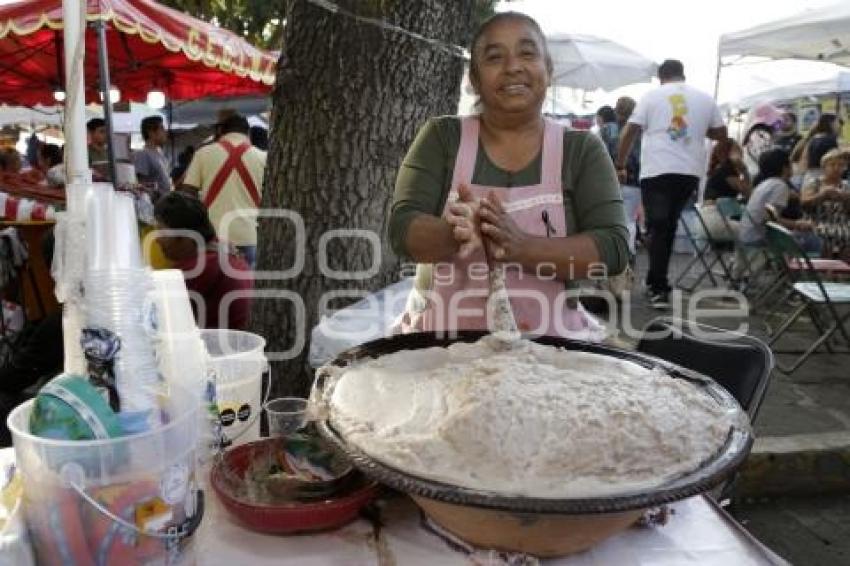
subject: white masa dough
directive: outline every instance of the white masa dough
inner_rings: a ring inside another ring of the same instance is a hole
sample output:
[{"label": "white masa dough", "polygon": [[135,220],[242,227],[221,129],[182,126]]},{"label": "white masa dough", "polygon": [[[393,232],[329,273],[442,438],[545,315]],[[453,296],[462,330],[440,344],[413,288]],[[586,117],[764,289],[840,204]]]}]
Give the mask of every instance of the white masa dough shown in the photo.
[{"label": "white masa dough", "polygon": [[693,385],[631,362],[595,354],[567,351],[522,340],[506,350],[504,341],[487,337],[475,343],[458,343],[449,347],[402,351],[359,363],[345,370],[329,392],[331,421],[345,439],[379,461],[416,476],[503,494],[545,498],[595,497],[649,488],[696,469],[722,447],[735,416]]}]

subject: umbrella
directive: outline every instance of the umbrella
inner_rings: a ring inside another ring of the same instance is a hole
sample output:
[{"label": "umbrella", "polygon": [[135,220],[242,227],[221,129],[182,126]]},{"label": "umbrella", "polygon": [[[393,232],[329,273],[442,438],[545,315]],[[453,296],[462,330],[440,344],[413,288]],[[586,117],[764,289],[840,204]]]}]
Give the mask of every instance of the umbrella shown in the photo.
[{"label": "umbrella", "polygon": [[557,34],[547,38],[548,44],[554,67],[552,85],[562,86],[591,91],[598,89],[609,91],[625,85],[641,82],[648,82],[656,75],[657,65],[652,61],[632,50],[608,39],[587,35],[575,34]]},{"label": "umbrella", "polygon": [[[122,99],[143,102],[151,90],[159,90],[172,100],[193,99],[208,96],[239,96],[269,94],[274,83],[276,60],[273,54],[257,49],[235,34],[161,5],[153,0],[87,0],[87,22],[104,22],[111,85],[118,88]],[[0,3],[0,102],[19,105],[54,104],[54,92],[64,90],[62,0],[6,0]],[[85,63],[86,102],[99,102],[97,57],[88,56]],[[98,39],[94,29],[86,32],[86,52],[98,53]]]}]

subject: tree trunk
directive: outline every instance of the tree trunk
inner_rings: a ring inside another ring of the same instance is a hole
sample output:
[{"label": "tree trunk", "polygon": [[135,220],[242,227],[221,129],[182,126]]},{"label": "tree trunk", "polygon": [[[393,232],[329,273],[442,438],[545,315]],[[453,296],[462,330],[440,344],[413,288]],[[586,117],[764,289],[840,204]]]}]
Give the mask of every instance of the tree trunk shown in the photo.
[{"label": "tree trunk", "polygon": [[[463,65],[462,59],[415,38],[324,10],[304,0],[286,1],[284,45],[279,66],[262,207],[296,213],[303,220],[304,232],[300,239],[291,217],[260,218],[258,271],[295,269],[291,277],[268,279],[258,274],[253,313],[253,329],[267,339],[276,394],[305,394],[313,378],[307,359],[310,331],[317,323],[329,292],[342,292],[350,302],[368,291],[375,291],[397,279],[399,263],[387,245],[386,232],[389,206],[397,170],[420,125],[431,116],[456,113]],[[336,0],[343,9],[380,20],[450,44],[463,44],[468,36],[475,0],[446,2],[441,0],[370,1]],[[320,267],[320,241],[330,230],[370,231],[382,244],[377,251],[364,236],[338,235],[326,241],[326,269]],[[303,268],[297,265],[299,250],[303,252]],[[339,272],[364,275],[360,280]],[[330,302],[330,308],[340,308],[344,303]]]}]

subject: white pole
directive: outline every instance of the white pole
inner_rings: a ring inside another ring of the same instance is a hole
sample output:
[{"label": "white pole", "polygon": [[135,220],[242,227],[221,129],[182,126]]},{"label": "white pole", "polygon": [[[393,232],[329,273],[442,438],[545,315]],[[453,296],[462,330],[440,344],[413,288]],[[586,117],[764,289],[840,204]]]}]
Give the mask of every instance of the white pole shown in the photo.
[{"label": "white pole", "polygon": [[56,227],[57,251],[64,250],[61,260],[62,270],[57,275],[57,291],[63,287],[65,296],[56,298],[63,300],[63,331],[65,356],[64,367],[66,372],[86,376],[86,365],[80,342],[80,336],[84,323],[84,310],[78,290],[81,286],[85,257],[80,251],[85,245],[81,235],[85,233],[85,192],[92,179],[88,163],[87,135],[85,118],[84,71],[87,0],[63,0],[65,85],[66,94],[64,131],[65,141],[66,197],[67,212],[61,214]]},{"label": "white pole", "polygon": [[63,7],[66,91],[64,132],[67,152],[65,156],[67,185],[91,183],[91,175],[88,164],[85,104],[84,73],[86,17],[86,0],[63,0]]}]

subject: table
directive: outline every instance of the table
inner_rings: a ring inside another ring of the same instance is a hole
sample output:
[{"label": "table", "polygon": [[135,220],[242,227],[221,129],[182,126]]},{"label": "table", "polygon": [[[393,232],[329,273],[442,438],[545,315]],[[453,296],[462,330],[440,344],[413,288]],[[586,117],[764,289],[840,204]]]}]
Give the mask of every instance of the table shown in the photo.
[{"label": "table", "polygon": [[[230,564],[320,566],[467,566],[474,564],[501,566],[507,563],[484,554],[476,556],[477,560],[452,549],[440,538],[423,528],[419,511],[408,497],[396,496],[385,499],[381,505],[381,516],[384,526],[376,537],[374,525],[365,519],[360,519],[338,530],[323,533],[288,536],[265,535],[248,530],[232,520],[209,487],[206,487],[206,512],[195,541],[197,565],[214,566]],[[674,513],[667,525],[629,529],[584,553],[564,558],[540,561],[547,566],[689,566],[768,566],[788,564],[755,539],[708,497],[698,496],[673,504]],[[0,468],[14,461],[13,448],[0,449]]]},{"label": "table", "polygon": [[[483,555],[476,560],[449,547],[445,542],[422,527],[420,514],[411,500],[405,497],[395,497],[386,501],[381,514],[385,525],[376,538],[372,523],[362,518],[339,530],[320,534],[288,536],[263,535],[246,529],[231,520],[213,494],[208,494],[207,515],[197,536],[198,565],[230,564],[319,566],[330,565],[363,566],[468,566],[472,564],[502,565],[507,563]],[[579,555],[539,562],[548,566],[597,566],[624,565],[680,566],[687,565],[722,566],[776,565],[787,564],[750,535],[719,507],[706,497],[694,497],[672,505],[675,512],[667,525],[630,529]]]}]

